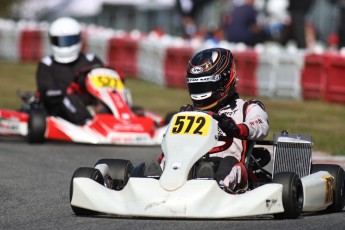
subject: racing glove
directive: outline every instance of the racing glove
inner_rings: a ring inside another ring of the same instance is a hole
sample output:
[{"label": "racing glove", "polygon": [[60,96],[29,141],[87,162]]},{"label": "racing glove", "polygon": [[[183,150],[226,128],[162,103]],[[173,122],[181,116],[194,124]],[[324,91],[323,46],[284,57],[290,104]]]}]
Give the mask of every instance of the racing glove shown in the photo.
[{"label": "racing glove", "polygon": [[192,105],[190,104],[186,104],[180,107],[180,112],[190,111],[194,111],[195,109],[196,108]]},{"label": "racing glove", "polygon": [[238,138],[240,139],[244,139],[249,135],[249,131],[248,127],[244,124],[236,124],[236,123],[232,118],[227,116],[224,114],[218,115],[220,114],[213,114],[212,117],[216,120],[218,121],[218,125],[219,127],[227,136],[232,137]]}]

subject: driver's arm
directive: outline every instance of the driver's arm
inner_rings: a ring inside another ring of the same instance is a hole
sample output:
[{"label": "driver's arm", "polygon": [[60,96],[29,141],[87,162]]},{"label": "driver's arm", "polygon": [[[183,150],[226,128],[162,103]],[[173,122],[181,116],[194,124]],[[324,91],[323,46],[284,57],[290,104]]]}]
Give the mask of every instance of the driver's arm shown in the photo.
[{"label": "driver's arm", "polygon": [[51,71],[48,66],[44,63],[40,62],[37,69],[36,76],[37,91],[40,93],[40,98],[43,102],[48,111],[54,111],[58,109],[59,105],[61,105],[64,97],[66,93],[66,89],[63,89],[59,88],[57,83]]}]

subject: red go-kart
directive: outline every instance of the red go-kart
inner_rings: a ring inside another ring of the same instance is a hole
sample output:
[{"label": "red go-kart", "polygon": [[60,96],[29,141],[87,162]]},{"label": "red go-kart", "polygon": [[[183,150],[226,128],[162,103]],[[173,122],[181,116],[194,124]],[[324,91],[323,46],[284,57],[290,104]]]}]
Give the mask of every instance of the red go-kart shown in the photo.
[{"label": "red go-kart", "polygon": [[[46,140],[57,140],[70,142],[96,144],[135,145],[159,145],[166,129],[166,119],[169,119],[169,115],[162,117],[141,107],[135,107],[131,105],[131,96],[129,90],[125,87],[121,78],[116,71],[108,68],[95,68],[87,73],[85,80],[85,84],[87,92],[98,101],[97,105],[87,107],[93,115],[93,119],[89,122],[82,126],[74,124],[60,117],[47,115],[42,105],[34,94],[27,93],[19,95],[23,98],[24,103],[21,109],[17,111],[0,109],[0,136],[17,136],[26,137],[29,142],[34,143],[40,143]],[[97,107],[103,107],[103,109],[94,109]]]}]

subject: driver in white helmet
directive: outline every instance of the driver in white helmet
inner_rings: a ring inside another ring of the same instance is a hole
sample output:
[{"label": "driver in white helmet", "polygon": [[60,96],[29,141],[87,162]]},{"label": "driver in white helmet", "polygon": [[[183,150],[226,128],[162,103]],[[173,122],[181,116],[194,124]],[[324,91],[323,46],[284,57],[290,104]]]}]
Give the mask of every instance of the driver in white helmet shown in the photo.
[{"label": "driver in white helmet", "polygon": [[43,58],[38,65],[36,76],[36,80],[40,99],[43,103],[49,115],[59,116],[73,123],[80,125],[84,125],[86,121],[92,118],[86,107],[86,101],[82,99],[83,88],[80,81],[76,81],[76,73],[86,69],[91,69],[92,67],[103,66],[102,61],[93,54],[85,54],[81,53],[81,26],[74,18],[64,17],[56,20],[52,23],[49,29],[49,35],[53,56],[48,56]]}]

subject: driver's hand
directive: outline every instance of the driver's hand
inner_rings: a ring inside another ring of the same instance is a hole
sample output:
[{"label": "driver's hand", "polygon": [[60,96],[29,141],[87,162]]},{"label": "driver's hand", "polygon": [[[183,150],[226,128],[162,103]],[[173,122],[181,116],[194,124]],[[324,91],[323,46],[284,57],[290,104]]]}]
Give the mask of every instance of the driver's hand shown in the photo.
[{"label": "driver's hand", "polygon": [[242,139],[245,139],[248,135],[249,131],[247,126],[244,124],[236,124],[236,123],[232,118],[227,116],[224,114],[218,115],[220,114],[213,114],[212,117],[216,120],[218,121],[218,125],[221,130],[228,136],[230,137],[234,137]]}]

